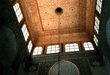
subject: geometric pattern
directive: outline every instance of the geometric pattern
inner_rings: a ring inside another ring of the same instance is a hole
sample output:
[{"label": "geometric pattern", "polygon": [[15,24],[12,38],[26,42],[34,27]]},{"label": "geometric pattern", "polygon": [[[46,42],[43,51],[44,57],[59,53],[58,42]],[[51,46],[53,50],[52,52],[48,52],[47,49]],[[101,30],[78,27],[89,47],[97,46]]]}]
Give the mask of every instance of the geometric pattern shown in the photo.
[{"label": "geometric pattern", "polygon": [[79,71],[76,65],[68,61],[60,61],[60,62],[55,64],[50,68],[49,75],[59,75],[57,74],[64,75],[79,75]]},{"label": "geometric pattern", "polygon": [[[63,29],[63,28],[78,27],[79,25],[79,0],[62,0],[64,1],[60,0],[37,0],[38,5],[39,9],[40,16],[41,18],[41,22],[44,30],[49,30],[58,29],[58,25],[59,21],[60,21],[60,25],[61,24],[60,28]],[[64,14],[60,15],[60,20],[59,19],[59,16],[55,13],[55,9],[59,7],[61,7],[63,9],[63,13]]]}]

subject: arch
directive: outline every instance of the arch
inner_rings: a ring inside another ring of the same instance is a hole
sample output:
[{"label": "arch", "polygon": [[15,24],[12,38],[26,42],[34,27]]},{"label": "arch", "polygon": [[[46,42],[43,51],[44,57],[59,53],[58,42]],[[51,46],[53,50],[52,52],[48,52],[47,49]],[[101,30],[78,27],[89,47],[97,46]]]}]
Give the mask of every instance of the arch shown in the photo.
[{"label": "arch", "polygon": [[106,25],[106,37],[108,45],[110,46],[110,16],[107,20]]},{"label": "arch", "polygon": [[15,59],[18,52],[18,47],[16,34],[15,34],[14,30],[11,29],[13,28],[7,27],[2,27],[0,31],[1,37],[0,35],[1,40],[0,38],[1,44],[1,49],[2,51],[1,52],[7,55],[9,63],[10,61],[10,64],[13,60],[14,62],[14,58]]},{"label": "arch", "polygon": [[80,75],[80,74],[79,70],[75,64],[69,61],[63,60],[62,61],[55,63],[50,69],[48,73],[48,75],[54,75],[52,74],[57,75],[58,75],[58,69],[59,71],[58,67],[60,63],[60,75],[72,75],[70,74],[75,75]]}]

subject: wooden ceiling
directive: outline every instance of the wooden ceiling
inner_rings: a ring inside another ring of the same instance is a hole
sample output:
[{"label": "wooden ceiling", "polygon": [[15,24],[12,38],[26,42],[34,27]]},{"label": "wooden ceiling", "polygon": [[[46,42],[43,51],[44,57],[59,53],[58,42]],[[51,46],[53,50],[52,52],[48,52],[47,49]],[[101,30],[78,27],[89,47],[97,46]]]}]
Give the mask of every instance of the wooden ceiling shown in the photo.
[{"label": "wooden ceiling", "polygon": [[[27,25],[28,28],[33,42],[35,46],[38,45],[53,44],[58,43],[58,36],[60,33],[60,43],[70,42],[81,41],[91,41],[93,36],[93,30],[94,20],[95,4],[96,0],[20,0],[20,2],[22,9]],[[55,12],[56,8],[57,8],[60,7],[64,10],[63,11],[62,15],[58,16]],[[59,25],[61,26],[58,26]]]}]

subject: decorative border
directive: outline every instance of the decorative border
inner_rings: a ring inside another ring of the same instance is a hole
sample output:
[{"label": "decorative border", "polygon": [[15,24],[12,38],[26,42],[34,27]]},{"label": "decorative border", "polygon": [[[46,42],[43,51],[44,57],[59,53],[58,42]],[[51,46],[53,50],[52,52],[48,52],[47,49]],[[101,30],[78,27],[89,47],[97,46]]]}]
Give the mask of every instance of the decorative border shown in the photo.
[{"label": "decorative border", "polygon": [[[70,13],[74,13],[76,10],[76,8],[74,7],[70,7],[69,10]],[[70,10],[73,9],[73,11]]]}]

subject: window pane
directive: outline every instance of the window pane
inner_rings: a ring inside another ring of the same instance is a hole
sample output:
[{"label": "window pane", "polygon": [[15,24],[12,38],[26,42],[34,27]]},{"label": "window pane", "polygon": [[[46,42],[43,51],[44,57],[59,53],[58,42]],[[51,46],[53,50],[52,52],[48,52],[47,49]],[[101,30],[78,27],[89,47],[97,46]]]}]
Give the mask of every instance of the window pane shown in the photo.
[{"label": "window pane", "polygon": [[98,45],[98,40],[96,36],[94,34],[94,38],[93,39],[96,45],[97,47]]},{"label": "window pane", "polygon": [[56,48],[60,47],[58,46],[60,45],[56,45]]},{"label": "window pane", "polygon": [[70,45],[68,44],[65,45],[66,47]]},{"label": "window pane", "polygon": [[68,47],[64,48],[67,50],[70,48]]},{"label": "window pane", "polygon": [[56,52],[59,52],[59,50],[56,50]]},{"label": "window pane", "polygon": [[48,49],[46,50],[51,51],[53,49]]},{"label": "window pane", "polygon": [[55,48],[52,48],[52,50],[55,50]]},{"label": "window pane", "polygon": [[84,47],[88,47],[88,45],[84,45]]},{"label": "window pane", "polygon": [[92,45],[92,43],[90,42],[88,42],[88,45]]},{"label": "window pane", "polygon": [[74,45],[77,46],[79,45],[75,43]]},{"label": "window pane", "polygon": [[55,51],[51,51],[51,53],[55,53]]},{"label": "window pane", "polygon": [[54,47],[55,47],[55,45],[51,46]]},{"label": "window pane", "polygon": [[37,55],[41,54],[42,50],[42,47],[36,47],[34,50],[33,55]]},{"label": "window pane", "polygon": [[65,52],[69,52],[71,50],[68,49],[66,50],[65,51]]},{"label": "window pane", "polygon": [[74,51],[74,49],[70,49],[70,51]]},{"label": "window pane", "polygon": [[89,48],[85,48],[85,50],[89,50]]},{"label": "window pane", "polygon": [[32,46],[32,42],[30,40],[28,46],[29,52],[31,52]]},{"label": "window pane", "polygon": [[48,46],[47,49],[51,48],[51,46]]},{"label": "window pane", "polygon": [[75,49],[75,51],[79,51],[79,49]]},{"label": "window pane", "polygon": [[38,47],[34,48],[37,50],[40,48]]},{"label": "window pane", "polygon": [[91,49],[90,47],[90,50],[94,50],[93,46]]},{"label": "window pane", "polygon": [[94,47],[91,45],[89,45],[89,47]]},{"label": "window pane", "polygon": [[23,35],[25,39],[26,42],[27,40],[29,36],[29,34],[27,28],[25,23],[21,29],[23,33]]},{"label": "window pane", "polygon": [[75,46],[75,48],[78,48],[78,46]]},{"label": "window pane", "polygon": [[87,43],[84,43],[84,45],[87,45]]},{"label": "window pane", "polygon": [[70,44],[70,46],[73,46],[73,44]]},{"label": "window pane", "polygon": [[73,49],[75,47],[71,46],[73,47],[69,47]]},{"label": "window pane", "polygon": [[102,5],[102,0],[97,0],[97,3],[96,8],[100,15],[101,11]]},{"label": "window pane", "polygon": [[[18,3],[16,3],[13,7],[14,10],[17,17],[19,23],[20,23],[23,17],[21,11],[21,10]],[[20,16],[20,14],[21,14],[21,15]]]}]

